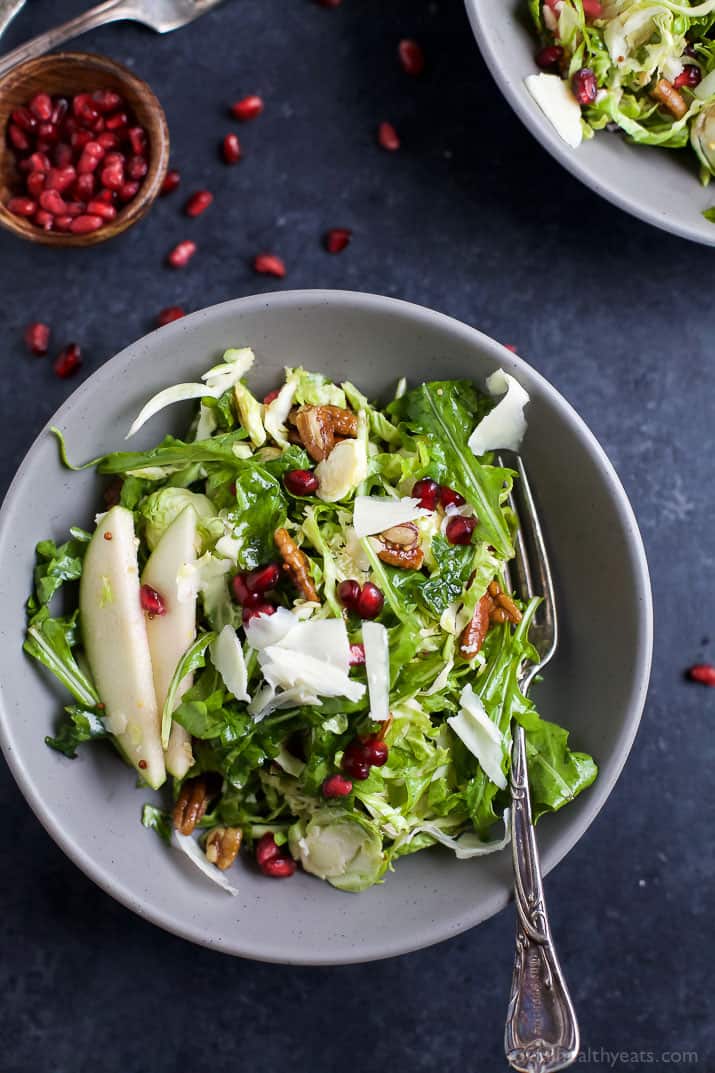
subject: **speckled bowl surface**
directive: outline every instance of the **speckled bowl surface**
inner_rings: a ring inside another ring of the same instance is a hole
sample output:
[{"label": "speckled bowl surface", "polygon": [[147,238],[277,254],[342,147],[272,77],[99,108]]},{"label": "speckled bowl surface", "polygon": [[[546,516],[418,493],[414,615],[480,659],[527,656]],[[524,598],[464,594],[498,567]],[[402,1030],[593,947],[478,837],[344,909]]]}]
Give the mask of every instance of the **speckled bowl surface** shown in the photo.
[{"label": "speckled bowl surface", "polygon": [[[705,188],[699,183],[697,158],[690,148],[676,151],[632,144],[619,133],[601,132],[574,150],[563,140],[529,94],[524,84],[526,75],[539,72],[533,58],[540,45],[529,19],[527,0],[465,0],[467,11],[482,54],[500,90],[532,135],[568,170],[587,186],[623,210],[666,231],[706,245],[715,245],[715,225],[704,218],[702,211],[715,205],[715,189]],[[614,227],[623,225],[616,217]],[[528,183],[528,166],[523,177]],[[525,153],[529,151],[528,138]]]},{"label": "speckled bowl surface", "polygon": [[[391,388],[397,378],[472,377],[479,383],[499,365],[515,374],[530,392],[529,427],[523,453],[537,494],[556,573],[562,630],[558,655],[533,693],[543,715],[571,729],[573,746],[593,753],[601,767],[599,780],[574,805],[539,822],[538,832],[545,870],[552,868],[582,835],[604,804],[629,753],[642,711],[650,666],[652,623],[651,598],[642,541],[624,491],[601,448],[571,406],[535,370],[478,331],[433,311],[386,298],[347,292],[311,291],[249,297],[205,309],[152,333],[124,350],[81,385],[51,420],[65,432],[71,459],[83,460],[120,447],[131,420],[147,397],[168,384],[193,379],[227,346],[250,344],[258,356],[252,381],[260,395],[274,387],[283,366],[300,362],[340,380],[349,376],[373,397]],[[63,538],[70,524],[89,526],[101,503],[102,481],[91,471],[72,473],[61,467],[54,438],[45,429],[18,471],[0,514],[0,571],[4,584],[0,645],[0,738],[7,762],[34,812],[70,858],[106,891],[147,919],[183,937],[228,953],[278,962],[324,964],[369,960],[399,954],[445,939],[488,918],[508,902],[512,882],[509,851],[462,863],[440,847],[403,859],[385,883],[357,896],[340,892],[304,873],[282,883],[261,878],[246,859],[233,868],[240,895],[234,899],[210,884],[181,856],[165,847],[139,823],[142,803],[162,796],[136,787],[133,775],[108,747],[85,748],[73,762],[43,746],[43,738],[54,727],[63,697],[22,652],[25,601],[31,582],[34,543],[45,537]],[[190,408],[177,407],[153,419],[135,439],[138,448],[156,443],[165,432],[185,429]],[[613,615],[613,592],[618,592],[619,615]]]}]

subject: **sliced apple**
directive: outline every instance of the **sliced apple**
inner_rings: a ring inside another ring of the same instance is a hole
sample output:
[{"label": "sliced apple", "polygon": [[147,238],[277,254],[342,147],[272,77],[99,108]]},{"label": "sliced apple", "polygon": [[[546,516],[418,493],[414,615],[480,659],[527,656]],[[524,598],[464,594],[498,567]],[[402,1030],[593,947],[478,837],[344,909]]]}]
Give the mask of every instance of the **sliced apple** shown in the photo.
[{"label": "sliced apple", "polygon": [[160,712],[156,700],[145,617],[140,604],[140,587],[133,513],[117,505],[101,519],[87,549],[80,588],[80,607],[84,644],[92,675],[105,708],[105,721],[124,755],[151,787],[158,788],[166,779],[165,763],[160,737]]},{"label": "sliced apple", "polygon": [[[196,625],[196,594],[179,601],[178,580],[179,572],[184,565],[196,560],[198,539],[196,511],[188,505],[167,529],[146,563],[141,582],[150,586],[160,594],[166,610],[164,614],[147,619],[146,627],[153,671],[154,687],[158,709],[161,713],[174,672],[181,657],[194,640]],[[190,734],[177,723],[173,723],[165,757],[166,767],[171,774],[181,779],[193,764]],[[192,683],[192,675],[186,675],[176,693],[176,704]]]}]

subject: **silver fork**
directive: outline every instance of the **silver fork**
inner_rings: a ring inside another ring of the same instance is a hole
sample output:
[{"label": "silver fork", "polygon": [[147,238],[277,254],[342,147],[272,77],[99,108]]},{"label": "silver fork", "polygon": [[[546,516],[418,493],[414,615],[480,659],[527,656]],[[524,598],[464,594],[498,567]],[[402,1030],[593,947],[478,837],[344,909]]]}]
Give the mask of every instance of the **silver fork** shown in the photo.
[{"label": "silver fork", "polygon": [[0,59],[0,77],[18,64],[41,55],[66,41],[104,24],[122,20],[131,20],[139,22],[160,33],[165,33],[182,27],[215,7],[222,0],[106,0],[104,2],[69,21],[26,42]]},{"label": "silver fork", "polygon": [[[525,735],[522,727],[516,723],[513,729],[512,761],[510,778],[512,811],[512,851],[517,913],[516,953],[505,1030],[505,1053],[510,1066],[524,1073],[546,1073],[565,1068],[575,1062],[579,1049],[579,1032],[575,1014],[554,947],[546,907],[538,852],[532,820]],[[535,613],[529,636],[540,657],[537,664],[525,663],[519,674],[520,688],[525,695],[534,678],[552,658],[557,646],[558,632],[553,582],[540,523],[523,462],[516,456],[512,467],[519,475],[509,499],[519,521],[512,572],[507,568],[504,581],[524,602],[539,594],[544,599]]]}]

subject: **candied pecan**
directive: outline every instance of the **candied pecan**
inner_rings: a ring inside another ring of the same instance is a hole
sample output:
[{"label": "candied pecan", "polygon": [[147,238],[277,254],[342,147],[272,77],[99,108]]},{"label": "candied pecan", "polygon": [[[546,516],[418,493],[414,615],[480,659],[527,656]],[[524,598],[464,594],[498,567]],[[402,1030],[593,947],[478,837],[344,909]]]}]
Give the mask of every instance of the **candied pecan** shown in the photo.
[{"label": "candied pecan", "polygon": [[380,560],[391,566],[411,570],[419,570],[423,564],[424,554],[422,550],[418,545],[408,548],[394,543],[384,542],[383,546],[377,553]]},{"label": "candied pecan", "polygon": [[187,780],[183,784],[173,810],[173,825],[181,834],[190,835],[204,815],[210,802],[217,795],[216,778],[210,772]]},{"label": "candied pecan", "polygon": [[479,599],[472,618],[463,631],[460,639],[459,650],[462,657],[467,660],[475,659],[483,644],[490,626],[490,616],[494,603],[492,596],[487,593]]},{"label": "candied pecan", "polygon": [[319,603],[319,596],[309,572],[308,558],[297,545],[285,528],[278,528],[274,534],[274,539],[279,552],[284,562],[284,568],[290,575],[294,583],[306,600]]},{"label": "candied pecan", "polygon": [[325,412],[324,408],[313,406],[304,406],[299,409],[295,416],[295,424],[304,447],[312,459],[319,462],[327,458],[334,445],[334,428],[332,420]]},{"label": "candied pecan", "polygon": [[667,80],[661,77],[650,94],[657,100],[677,119],[682,118],[687,111],[687,105],[681,93]]},{"label": "candied pecan", "polygon": [[241,828],[219,826],[212,829],[207,836],[205,844],[205,854],[208,860],[222,870],[226,870],[235,861],[241,845],[243,834]]},{"label": "candied pecan", "polygon": [[358,421],[357,414],[348,409],[332,405],[326,405],[321,408],[325,414],[329,417],[333,427],[334,433],[345,438],[353,438],[357,437],[358,429]]}]

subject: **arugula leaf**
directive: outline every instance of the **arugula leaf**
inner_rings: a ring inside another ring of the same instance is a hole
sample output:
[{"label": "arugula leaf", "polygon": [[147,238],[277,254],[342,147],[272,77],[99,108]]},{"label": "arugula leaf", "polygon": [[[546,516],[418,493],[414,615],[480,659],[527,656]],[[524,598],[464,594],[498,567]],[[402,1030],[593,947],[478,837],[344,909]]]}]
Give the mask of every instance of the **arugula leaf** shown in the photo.
[{"label": "arugula leaf", "polygon": [[274,535],[276,529],[284,525],[287,514],[287,501],[277,479],[269,473],[265,467],[255,465],[239,473],[235,482],[235,494],[236,506],[229,514],[236,536],[241,542],[238,558],[239,567],[250,569],[275,558],[276,554]]},{"label": "arugula leaf", "polygon": [[437,568],[419,590],[420,597],[430,611],[439,617],[453,601],[457,599],[463,591],[472,569],[475,555],[474,546],[454,546],[441,536],[437,535],[432,540],[431,549]]},{"label": "arugula leaf", "polygon": [[81,705],[92,708],[100,703],[100,698],[91,680],[80,668],[71,650],[77,642],[77,628],[78,610],[70,617],[51,619],[45,607],[31,619],[23,647],[24,651],[40,662],[57,677]]},{"label": "arugula leaf", "polygon": [[168,435],[158,447],[142,452],[119,452],[111,453],[95,461],[99,472],[105,474],[122,474],[128,471],[139,470],[147,468],[178,465],[182,466],[192,463],[202,463],[219,462],[240,467],[240,461],[233,452],[233,445],[245,441],[247,433],[241,429],[193,443],[187,443]]},{"label": "arugula leaf", "polygon": [[703,217],[709,222],[715,223],[715,207],[710,207],[702,212]]},{"label": "arugula leaf", "polygon": [[143,826],[148,829],[154,830],[166,844],[170,844],[172,835],[172,818],[170,813],[148,803],[143,806],[141,821]]},{"label": "arugula leaf", "polygon": [[526,744],[529,776],[534,822],[546,812],[558,810],[573,800],[581,792],[593,783],[598,773],[597,765],[591,757],[586,754],[571,751],[568,746],[568,732],[555,724],[539,718],[536,726],[526,731]]},{"label": "arugula leaf", "polygon": [[195,641],[189,647],[179,661],[171,680],[162,712],[161,731],[162,743],[165,749],[168,744],[176,698],[176,694],[179,686],[186,676],[205,666],[205,651],[216,637],[215,632],[206,632],[199,635]]},{"label": "arugula leaf", "polygon": [[[48,604],[64,582],[79,579],[82,572],[83,560],[87,545],[84,540],[72,539],[59,546],[51,540],[40,541],[36,547],[36,565],[34,571],[34,580],[37,603],[41,606]],[[36,604],[29,608],[34,612]]]},{"label": "arugula leaf", "polygon": [[69,758],[77,758],[77,746],[87,741],[103,739],[110,737],[100,715],[96,710],[77,706],[67,706],[65,711],[69,717],[61,725],[56,736],[45,736],[45,743],[50,747],[62,753]]}]

